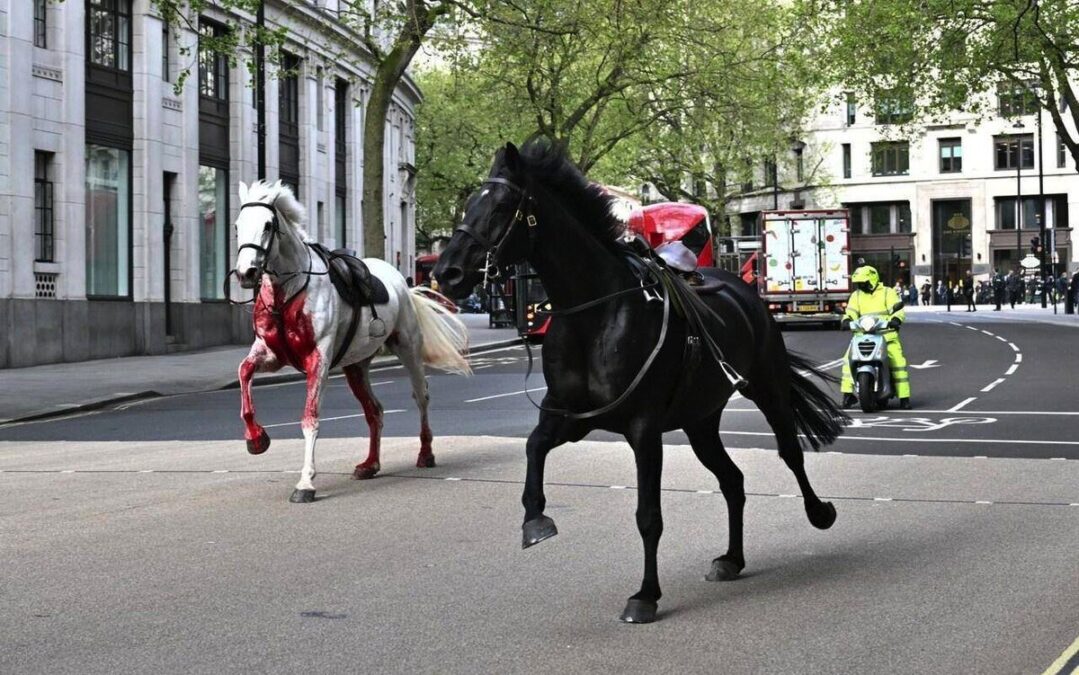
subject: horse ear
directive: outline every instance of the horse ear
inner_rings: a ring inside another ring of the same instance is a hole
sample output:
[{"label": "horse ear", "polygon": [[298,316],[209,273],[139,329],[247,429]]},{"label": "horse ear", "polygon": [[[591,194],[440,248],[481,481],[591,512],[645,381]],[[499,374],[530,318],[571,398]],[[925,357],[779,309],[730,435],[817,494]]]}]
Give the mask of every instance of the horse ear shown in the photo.
[{"label": "horse ear", "polygon": [[520,163],[520,155],[517,146],[511,142],[507,142],[505,147],[504,158],[503,158],[506,165],[512,172],[516,172],[518,170]]},{"label": "horse ear", "polygon": [[239,181],[239,195],[241,203],[246,203],[248,194],[248,187],[243,181]]}]

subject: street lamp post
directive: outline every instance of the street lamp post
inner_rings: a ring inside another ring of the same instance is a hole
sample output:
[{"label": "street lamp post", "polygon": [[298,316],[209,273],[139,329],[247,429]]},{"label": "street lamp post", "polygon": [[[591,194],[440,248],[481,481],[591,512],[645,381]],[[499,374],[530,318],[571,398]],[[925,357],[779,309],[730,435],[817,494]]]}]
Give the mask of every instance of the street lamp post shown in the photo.
[{"label": "street lamp post", "polygon": [[1039,240],[1041,244],[1040,269],[1043,282],[1043,289],[1041,304],[1044,309],[1047,305],[1047,299],[1044,287],[1046,276],[1046,249],[1047,245],[1045,209],[1043,162],[1044,150],[1042,143],[1042,111],[1039,103],[1037,111],[1037,139],[1039,191],[1037,218],[1039,226]]},{"label": "street lamp post", "polygon": [[1017,189],[1015,216],[1015,226],[1017,231],[1016,248],[1016,261],[1017,273],[1020,268],[1020,262],[1022,259],[1022,243],[1021,239],[1022,233],[1021,180],[1022,155],[1021,148],[1021,139],[1019,134],[1024,128],[1022,122],[1018,120],[1013,124],[1015,144],[1015,160],[1017,173],[1016,191]]}]

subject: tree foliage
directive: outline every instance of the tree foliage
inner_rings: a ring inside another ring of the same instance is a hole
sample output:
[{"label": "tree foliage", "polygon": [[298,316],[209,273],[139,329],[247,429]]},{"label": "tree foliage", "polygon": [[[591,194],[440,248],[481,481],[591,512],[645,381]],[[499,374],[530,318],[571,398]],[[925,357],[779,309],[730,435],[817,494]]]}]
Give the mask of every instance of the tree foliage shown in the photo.
[{"label": "tree foliage", "polygon": [[915,120],[940,119],[960,110],[977,115],[996,114],[996,87],[1029,92],[1050,116],[1059,135],[1079,164],[1079,104],[1075,73],[1079,63],[1079,4],[1073,0],[874,0],[870,2],[849,2],[837,0],[799,0],[796,6],[805,27],[804,48],[816,50],[820,58],[820,75],[825,83],[856,92],[863,101],[888,102],[911,110]]},{"label": "tree foliage", "polygon": [[[798,52],[787,49],[793,18],[782,2],[739,3],[711,0],[665,2],[661,0],[567,2],[563,0],[521,0],[488,5],[463,37],[442,52],[442,69],[419,75],[427,97],[423,113],[425,138],[418,151],[421,172],[424,227],[440,227],[430,216],[444,217],[478,184],[499,141],[543,135],[563,145],[577,165],[597,180],[621,185],[650,181],[669,198],[701,202],[718,211],[729,175],[743,176],[751,161],[789,149],[814,97],[802,81],[805,63]],[[445,169],[456,172],[454,185],[443,185],[424,168],[462,151],[465,137],[487,143],[486,154],[469,149],[469,158]],[[439,119],[454,116],[453,124]]]}]

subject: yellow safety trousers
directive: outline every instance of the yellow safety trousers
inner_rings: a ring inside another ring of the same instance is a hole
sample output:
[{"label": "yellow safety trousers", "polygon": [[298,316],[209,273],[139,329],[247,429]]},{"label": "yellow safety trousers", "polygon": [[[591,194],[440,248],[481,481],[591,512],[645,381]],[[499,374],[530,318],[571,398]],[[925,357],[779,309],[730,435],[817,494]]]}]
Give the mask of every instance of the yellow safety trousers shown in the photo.
[{"label": "yellow safety trousers", "polygon": [[[898,398],[910,398],[910,385],[907,364],[899,337],[898,332],[893,331],[883,333],[886,343],[886,348],[890,364],[890,370],[894,389]],[[854,384],[850,368],[849,347],[844,355],[842,365],[841,393],[854,393]]]}]

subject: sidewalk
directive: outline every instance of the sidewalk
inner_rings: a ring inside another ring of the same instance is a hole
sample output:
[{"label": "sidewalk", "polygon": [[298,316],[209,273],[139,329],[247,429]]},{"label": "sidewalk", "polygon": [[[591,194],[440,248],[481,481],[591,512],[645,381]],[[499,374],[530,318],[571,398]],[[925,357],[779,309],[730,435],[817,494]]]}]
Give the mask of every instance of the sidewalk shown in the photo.
[{"label": "sidewalk", "polygon": [[[156,356],[140,356],[46,365],[15,369],[0,370],[0,424],[97,408],[130,400],[219,389],[237,385],[237,368],[247,354],[249,345],[216,347],[210,349]],[[489,329],[487,314],[459,314],[470,331],[470,351],[475,352],[510,345],[519,341],[516,329]],[[289,367],[275,373],[256,374],[255,385],[303,379],[303,375]],[[377,357],[372,368],[398,363],[396,356]]]},{"label": "sidewalk", "polygon": [[952,303],[950,314],[946,305],[929,305],[909,306],[905,307],[907,314],[940,314],[944,316],[962,316],[968,318],[972,315],[987,319],[1009,321],[1024,321],[1066,326],[1079,327],[1079,314],[1066,315],[1063,304],[1057,304],[1057,314],[1054,314],[1051,302],[1044,310],[1039,303],[1017,305],[1013,310],[1005,303],[1000,311],[994,311],[995,304],[978,304],[976,313],[966,313],[965,305]]}]

